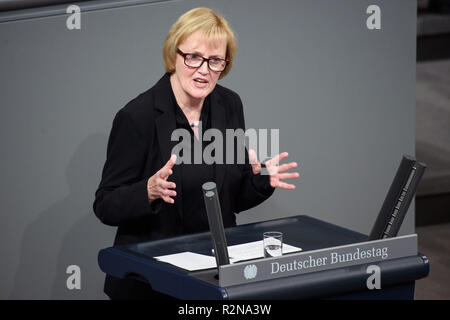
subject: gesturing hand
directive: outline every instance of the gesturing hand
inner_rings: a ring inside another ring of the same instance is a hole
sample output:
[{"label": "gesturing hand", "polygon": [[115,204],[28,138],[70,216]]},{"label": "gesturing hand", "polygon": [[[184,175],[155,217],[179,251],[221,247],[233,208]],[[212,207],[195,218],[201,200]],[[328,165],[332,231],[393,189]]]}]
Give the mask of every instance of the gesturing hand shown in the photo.
[{"label": "gesturing hand", "polygon": [[157,172],[153,176],[148,179],[147,186],[148,197],[149,201],[153,201],[160,198],[166,202],[172,204],[174,203],[174,199],[170,198],[176,196],[176,191],[172,190],[176,188],[176,183],[167,181],[168,177],[173,173],[172,169],[176,161],[176,155],[172,155],[166,164]]},{"label": "gesturing hand", "polygon": [[[298,172],[290,173],[285,173],[285,171],[292,169],[297,167],[297,163],[293,162],[286,164],[279,165],[279,163],[287,157],[288,157],[288,152],[284,152],[280,154],[265,162],[265,166],[270,176],[270,185],[274,188],[279,188],[291,190],[295,189],[295,185],[286,183],[281,180],[296,179],[300,176]],[[259,174],[262,169],[262,164],[258,161],[257,156],[254,150],[250,149],[249,154],[250,163],[254,174]]]}]

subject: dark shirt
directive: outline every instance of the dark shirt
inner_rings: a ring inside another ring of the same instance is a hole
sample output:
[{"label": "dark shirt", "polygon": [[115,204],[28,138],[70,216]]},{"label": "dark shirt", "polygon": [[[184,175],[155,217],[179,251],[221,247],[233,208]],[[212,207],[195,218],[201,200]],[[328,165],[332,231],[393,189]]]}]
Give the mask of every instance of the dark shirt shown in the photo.
[{"label": "dark shirt", "polygon": [[[205,148],[211,141],[199,140],[196,136],[185,115],[177,103],[175,98],[172,96],[174,102],[176,125],[177,129],[184,128],[190,135],[190,143],[185,143],[180,156],[184,156],[183,151],[190,152],[190,163],[184,163],[180,164],[182,180],[182,201],[183,219],[182,223],[183,227],[183,233],[191,233],[207,231],[209,230],[208,220],[203,197],[202,185],[206,182],[215,181],[215,164],[206,164],[202,155]],[[211,128],[211,112],[215,112],[210,107],[210,96],[205,98],[200,117],[199,136],[207,130]],[[253,177],[252,182],[256,189],[263,194],[271,194],[273,190],[269,183],[268,176],[262,176],[258,174]],[[201,154],[197,154],[197,160],[201,160],[201,163],[195,164],[194,145],[197,142],[197,153],[201,150]]]},{"label": "dark shirt", "polygon": [[[190,125],[185,115],[174,99],[176,119],[176,129],[184,128],[190,133],[190,143],[184,144],[183,152],[189,152],[191,156],[190,164],[184,163],[180,165],[182,179],[183,213],[183,233],[187,233],[200,232],[209,230],[208,220],[203,198],[202,185],[206,182],[215,181],[215,171],[214,164],[206,164],[202,156],[204,148],[211,142],[207,141],[200,141],[195,135],[193,129]],[[204,101],[200,118],[201,128],[199,125],[199,136],[201,135],[200,130],[203,132],[211,127],[210,106],[209,95]],[[201,164],[194,164],[194,143],[197,143],[197,150],[202,152],[197,157],[201,162]],[[179,156],[185,156],[182,152]]]}]

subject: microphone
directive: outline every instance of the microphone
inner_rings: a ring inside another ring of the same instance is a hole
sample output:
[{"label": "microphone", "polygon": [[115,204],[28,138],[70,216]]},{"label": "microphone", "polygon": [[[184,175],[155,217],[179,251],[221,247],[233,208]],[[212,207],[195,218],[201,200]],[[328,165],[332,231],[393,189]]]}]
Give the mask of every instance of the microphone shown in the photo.
[{"label": "microphone", "polygon": [[224,229],[220,204],[217,192],[216,184],[213,182],[207,182],[202,185],[203,194],[206,210],[208,218],[209,226],[211,234],[217,266],[226,265],[230,263],[229,260],[227,245]]},{"label": "microphone", "polygon": [[386,239],[384,238],[396,237],[405,216],[414,197],[415,192],[420,181],[424,173],[426,166],[425,164],[417,161],[414,157],[404,154],[400,164],[375,223],[369,236],[369,240]]}]

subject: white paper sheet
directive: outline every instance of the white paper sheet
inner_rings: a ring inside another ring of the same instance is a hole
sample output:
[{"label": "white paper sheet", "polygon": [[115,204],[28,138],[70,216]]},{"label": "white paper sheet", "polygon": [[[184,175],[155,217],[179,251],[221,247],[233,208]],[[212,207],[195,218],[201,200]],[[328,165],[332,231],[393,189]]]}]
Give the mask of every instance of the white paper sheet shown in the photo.
[{"label": "white paper sheet", "polygon": [[178,253],[169,255],[154,257],[156,259],[163,262],[169,263],[187,270],[192,271],[213,268],[217,267],[215,257],[211,256],[204,255],[191,252],[182,252]]},{"label": "white paper sheet", "polygon": [[[215,257],[191,252],[182,252],[179,253],[155,257],[154,258],[160,261],[168,263],[180,267],[189,271],[193,271],[207,269],[217,267]],[[231,246],[228,247],[230,263],[234,263],[240,261],[262,258],[264,256],[263,251],[263,240]],[[282,247],[283,254],[286,254],[299,251],[303,249],[283,243],[283,249]]]}]

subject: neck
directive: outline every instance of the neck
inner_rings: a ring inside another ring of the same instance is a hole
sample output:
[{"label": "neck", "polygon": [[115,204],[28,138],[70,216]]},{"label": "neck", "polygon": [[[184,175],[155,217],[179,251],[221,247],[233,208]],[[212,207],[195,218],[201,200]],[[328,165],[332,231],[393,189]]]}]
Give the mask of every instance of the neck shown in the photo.
[{"label": "neck", "polygon": [[202,106],[203,106],[204,98],[193,98],[188,95],[182,90],[181,86],[178,81],[175,77],[175,73],[170,76],[170,80],[172,88],[176,101],[185,114],[192,113],[201,112]]}]

